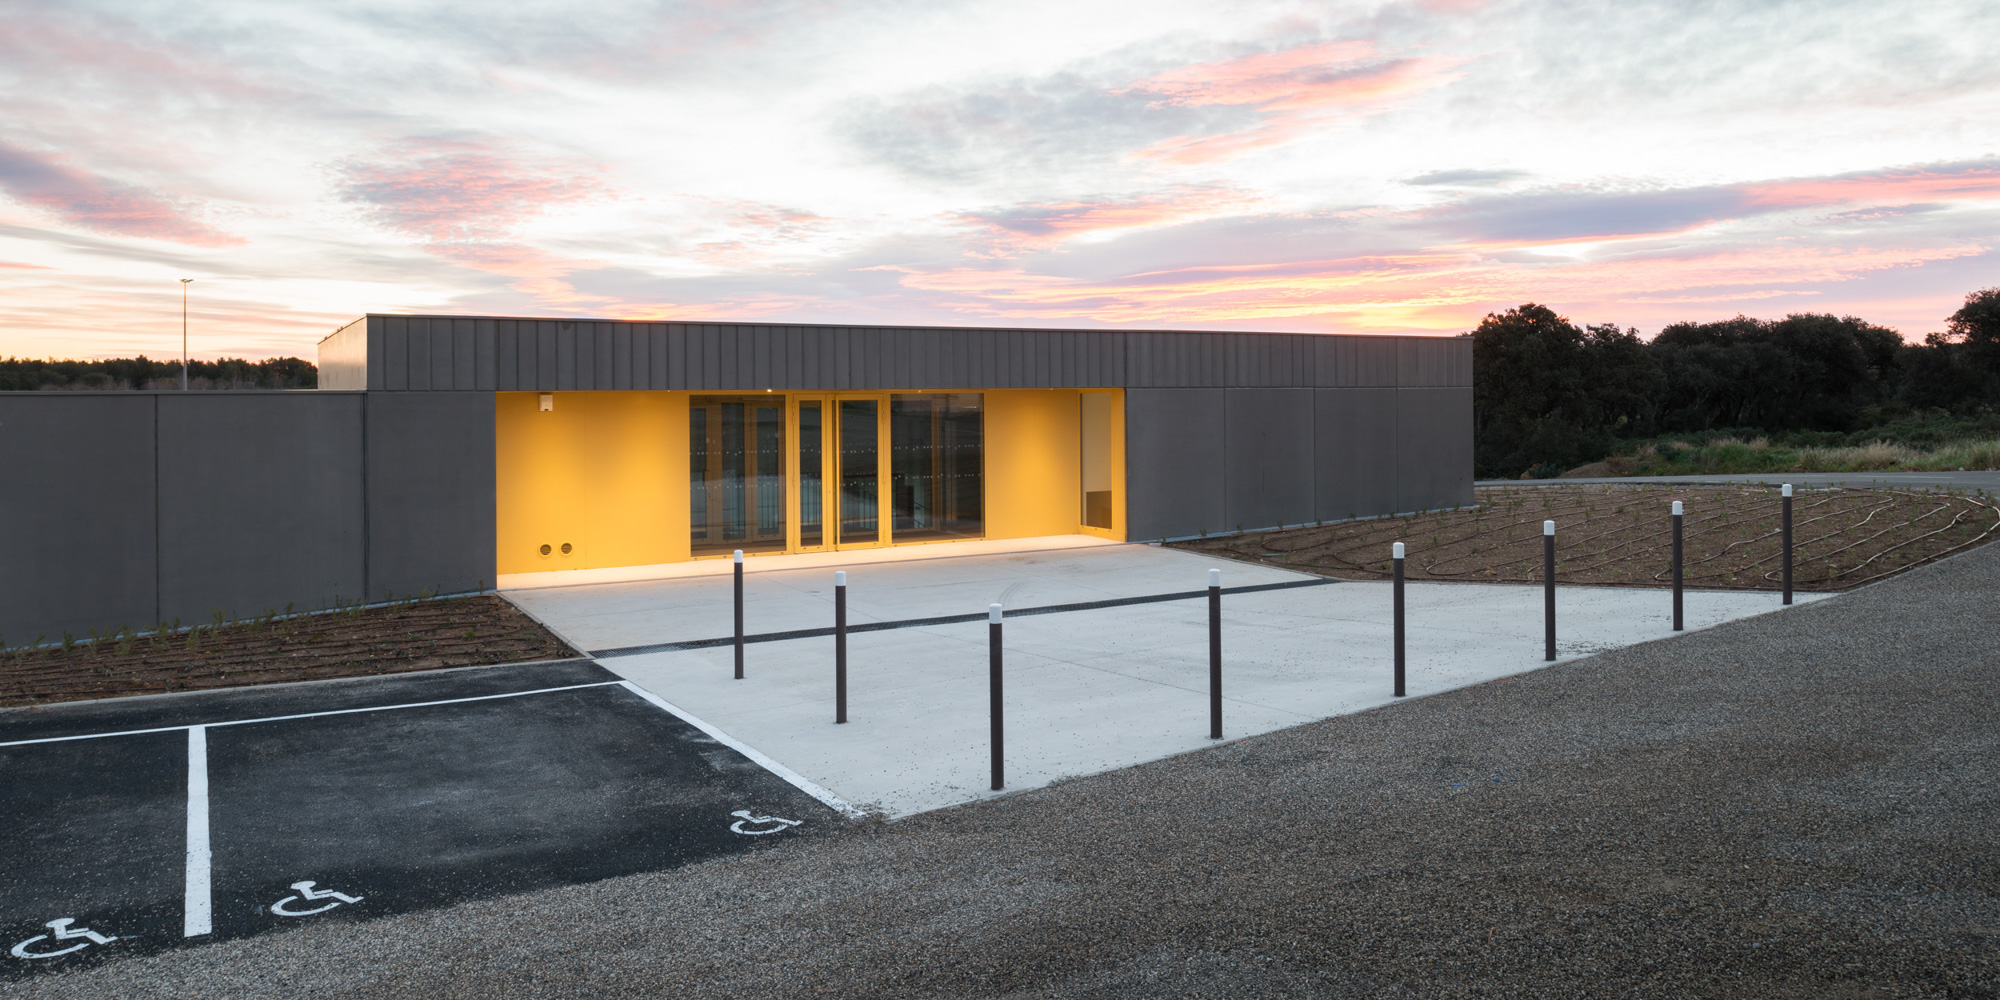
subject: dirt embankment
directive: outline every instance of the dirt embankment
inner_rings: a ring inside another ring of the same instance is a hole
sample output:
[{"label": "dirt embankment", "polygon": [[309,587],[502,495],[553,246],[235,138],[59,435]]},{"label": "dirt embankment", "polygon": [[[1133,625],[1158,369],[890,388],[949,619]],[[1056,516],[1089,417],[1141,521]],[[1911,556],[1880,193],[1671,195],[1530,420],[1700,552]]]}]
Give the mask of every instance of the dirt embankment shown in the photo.
[{"label": "dirt embankment", "polygon": [[[1495,487],[1476,490],[1476,508],[1250,533],[1176,543],[1183,548],[1336,577],[1377,579],[1389,576],[1391,543],[1405,542],[1407,579],[1526,583],[1541,582],[1544,520],[1557,522],[1557,581],[1576,584],[1665,586],[1671,583],[1671,501],[1684,501],[1684,582],[1695,588],[1774,589],[1781,587],[1781,499],[1777,488],[1754,486],[1653,486],[1593,485],[1569,487]],[[1864,489],[1802,490],[1794,499],[1794,585],[1797,590],[1832,591],[1850,588],[2000,538],[2000,503],[1987,497],[1941,492]]]},{"label": "dirt embankment", "polygon": [[87,642],[0,651],[0,707],[261,684],[360,676],[567,657],[578,655],[557,637],[503,599],[492,595],[476,595],[254,620],[149,634],[122,634]]}]

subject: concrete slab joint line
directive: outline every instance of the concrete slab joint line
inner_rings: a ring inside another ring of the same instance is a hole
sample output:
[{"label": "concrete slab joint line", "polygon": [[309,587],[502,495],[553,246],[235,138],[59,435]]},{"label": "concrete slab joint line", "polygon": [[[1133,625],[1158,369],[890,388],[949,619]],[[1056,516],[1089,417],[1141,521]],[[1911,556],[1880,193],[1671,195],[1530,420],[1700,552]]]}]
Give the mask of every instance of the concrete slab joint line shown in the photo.
[{"label": "concrete slab joint line", "polygon": [[[1025,608],[1008,611],[1008,617],[1016,618],[1207,598],[1207,590],[1202,590]],[[965,614],[851,624],[846,627],[847,633],[871,632],[927,627],[985,620],[987,611]],[[734,636],[587,651],[592,658],[607,658],[669,651],[701,649],[734,644]],[[1347,582],[1330,578],[1224,588],[1223,593],[1228,595],[1322,586]],[[836,634],[833,627],[745,635],[744,643],[778,642],[797,639],[827,637]]]}]

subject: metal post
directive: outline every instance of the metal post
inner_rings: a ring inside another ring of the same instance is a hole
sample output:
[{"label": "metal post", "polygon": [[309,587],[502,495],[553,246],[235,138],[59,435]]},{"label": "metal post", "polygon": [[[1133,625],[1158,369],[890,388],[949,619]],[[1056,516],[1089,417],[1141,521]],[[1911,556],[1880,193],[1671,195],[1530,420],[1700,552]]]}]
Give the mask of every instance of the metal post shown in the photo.
[{"label": "metal post", "polygon": [[846,571],[835,571],[835,610],[836,724],[847,723],[847,637],[846,614]]},{"label": "metal post", "polygon": [[183,363],[181,371],[181,389],[186,392],[189,388],[188,379],[189,352],[188,347],[188,285],[195,279],[187,278],[179,279],[183,286]]},{"label": "metal post", "polygon": [[1684,629],[1683,606],[1683,501],[1672,501],[1672,630],[1679,631]]},{"label": "metal post", "polygon": [[995,603],[989,606],[991,756],[991,789],[997,791],[1004,789],[1003,758],[1002,667],[1002,605]]},{"label": "metal post", "polygon": [[1555,521],[1546,519],[1544,523],[1545,631],[1545,660],[1553,662],[1556,658],[1555,551]]},{"label": "metal post", "polygon": [[743,550],[734,550],[734,679],[744,679],[744,611]]},{"label": "metal post", "polygon": [[1221,601],[1220,570],[1211,568],[1208,572],[1210,717],[1210,739],[1222,739]]},{"label": "metal post", "polygon": [[1787,605],[1793,604],[1793,489],[1790,483],[1782,486],[1782,541],[1783,557],[1782,580],[1783,589],[1782,604]]},{"label": "metal post", "polygon": [[1405,545],[1401,541],[1392,544],[1393,576],[1394,697],[1406,696],[1405,673]]}]

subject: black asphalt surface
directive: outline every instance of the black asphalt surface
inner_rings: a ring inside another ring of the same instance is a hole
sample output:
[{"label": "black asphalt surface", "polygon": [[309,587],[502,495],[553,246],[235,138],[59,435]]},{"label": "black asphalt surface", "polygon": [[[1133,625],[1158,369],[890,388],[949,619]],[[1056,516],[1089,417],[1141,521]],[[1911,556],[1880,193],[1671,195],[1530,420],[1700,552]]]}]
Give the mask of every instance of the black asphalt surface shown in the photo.
[{"label": "black asphalt surface", "polygon": [[0,984],[0,996],[96,1000],[115,998],[880,997],[1156,998],[1954,998],[1993,1000],[2000,992],[2000,546],[1989,546],[1823,601],[1050,787],[664,870],[353,922],[334,921]]},{"label": "black asphalt surface", "polygon": [[[205,724],[213,931],[184,937],[190,742],[185,728],[0,748],[0,805],[9,821],[1,828],[0,976],[32,975],[133,954],[261,934],[310,922],[350,921],[675,866],[815,833],[838,815],[813,798],[622,686],[603,668],[583,661],[101,703],[0,714],[0,742]],[[744,810],[807,822],[758,835],[731,831]],[[45,922],[64,917],[113,940],[53,939]],[[78,951],[52,958],[23,958],[6,950],[39,934],[30,956],[84,942]],[[466,697],[485,699],[415,707],[391,707]]]}]

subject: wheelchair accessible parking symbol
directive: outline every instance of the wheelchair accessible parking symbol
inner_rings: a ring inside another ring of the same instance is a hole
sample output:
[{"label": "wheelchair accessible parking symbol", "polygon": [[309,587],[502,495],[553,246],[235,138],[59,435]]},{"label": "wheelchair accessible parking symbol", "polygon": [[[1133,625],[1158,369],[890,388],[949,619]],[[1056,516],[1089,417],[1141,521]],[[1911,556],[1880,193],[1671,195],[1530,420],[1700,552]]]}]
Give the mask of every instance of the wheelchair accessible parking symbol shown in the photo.
[{"label": "wheelchair accessible parking symbol", "polygon": [[[48,921],[45,925],[53,933],[38,935],[15,944],[9,951],[15,957],[29,960],[53,958],[72,953],[94,944],[107,944],[120,939],[115,936],[100,934],[88,928],[70,928],[75,919],[67,917]],[[76,944],[53,950],[39,950],[34,947],[37,943],[47,941],[51,945],[66,940],[77,940]]]},{"label": "wheelchair accessible parking symbol", "polygon": [[[287,917],[301,917],[324,912],[346,903],[358,903],[366,897],[350,896],[334,890],[316,889],[317,881],[307,880],[294,883],[289,887],[297,891],[297,895],[287,896],[272,905],[269,910],[274,914]],[[300,909],[305,903],[330,900],[318,906]]]}]

